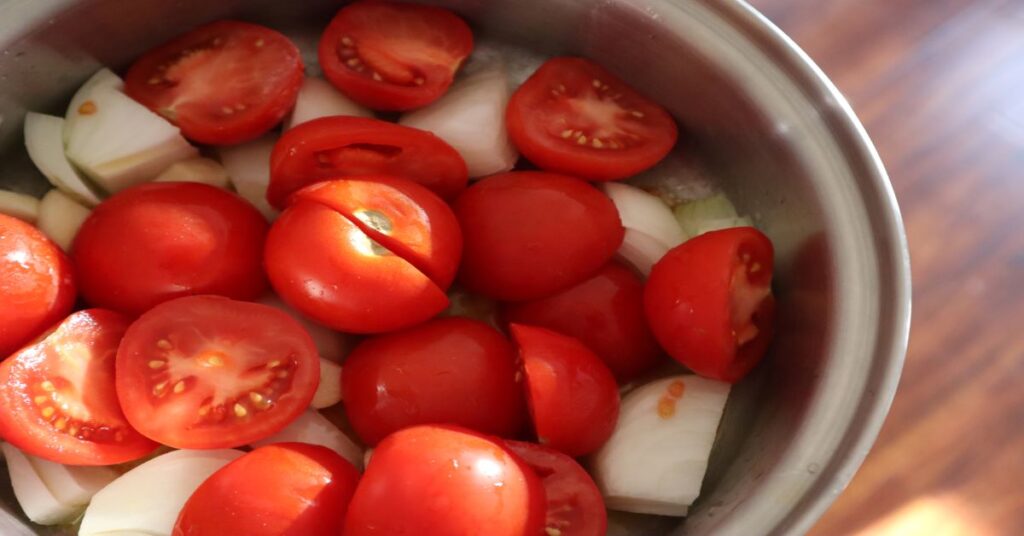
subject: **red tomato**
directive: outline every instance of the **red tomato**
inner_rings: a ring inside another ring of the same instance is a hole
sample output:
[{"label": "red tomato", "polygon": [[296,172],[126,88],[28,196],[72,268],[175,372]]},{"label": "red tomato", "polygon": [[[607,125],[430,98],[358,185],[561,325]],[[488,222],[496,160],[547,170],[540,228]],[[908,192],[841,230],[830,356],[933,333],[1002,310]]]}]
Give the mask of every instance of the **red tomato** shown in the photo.
[{"label": "red tomato", "polygon": [[291,194],[305,186],[328,179],[385,175],[401,177],[421,184],[444,198],[452,198],[465,188],[468,178],[466,164],[455,149],[431,133],[413,128],[368,118],[334,116],[317,119],[300,124],[285,132],[275,145],[271,157],[271,179],[267,193],[267,200],[276,207],[284,209]]},{"label": "red tomato", "polygon": [[408,110],[428,104],[442,95],[451,84],[455,73],[474,48],[472,32],[463,20],[449,11],[436,7],[380,1],[359,1],[342,8],[333,19],[322,36],[319,47],[319,61],[327,79],[352,99],[368,107],[383,110]]},{"label": "red tomato", "polygon": [[410,535],[433,536],[472,535],[502,536],[541,536],[545,515],[544,486],[531,469],[503,445],[477,433],[453,427],[433,426],[418,426],[399,431],[386,438],[376,449],[349,507],[343,534],[347,536]]},{"label": "red tomato", "polygon": [[599,358],[578,340],[543,328],[513,324],[510,328],[518,348],[526,379],[528,404],[539,442],[575,457],[586,455],[598,449],[612,434],[619,415],[619,392],[614,376]]},{"label": "red tomato", "polygon": [[346,512],[360,475],[353,465],[333,451],[322,446],[300,443],[278,443],[256,449],[218,470],[199,486],[184,505],[172,532],[173,536],[221,536],[228,535],[265,536],[340,536]]},{"label": "red tomato", "polygon": [[263,244],[267,231],[267,222],[256,209],[236,195],[204,183],[147,183],[122,191],[97,206],[82,226],[74,242],[72,252],[82,295],[91,304],[137,315],[164,301],[181,296],[197,294],[215,294],[243,300],[256,299],[266,290],[267,284],[261,265]]},{"label": "red tomato", "polygon": [[146,53],[131,66],[125,78],[125,91],[130,96],[179,126],[184,136],[197,142],[220,145],[235,144],[258,137],[276,125],[293,106],[303,78],[303,66],[299,50],[287,37],[267,27],[243,22],[224,20],[201,26]]},{"label": "red tomato", "polygon": [[752,227],[739,227],[707,233],[692,239],[671,250],[652,268],[644,295],[646,316],[657,340],[671,356],[698,374],[721,381],[736,382],[748,373],[764,355],[772,336],[774,321],[774,302],[770,287],[773,270],[773,248],[769,238]]},{"label": "red tomato", "polygon": [[68,314],[74,304],[76,292],[72,266],[67,256],[41,232],[31,225],[15,218],[0,214],[0,360],[5,358]]},{"label": "red tomato", "polygon": [[346,410],[353,427],[364,442],[373,445],[392,432],[412,425],[434,423],[459,425],[490,434],[513,436],[522,429],[526,412],[521,386],[516,379],[515,354],[509,342],[499,332],[482,322],[458,317],[433,320],[407,330],[364,340],[347,358],[342,379]]},{"label": "red tomato", "polygon": [[135,431],[123,415],[115,391],[115,357],[118,346],[130,320],[116,313],[100,309],[91,309],[73,313],[41,339],[19,351],[0,365],[0,435],[7,441],[27,453],[62,464],[81,465],[106,465],[127,462],[143,457],[158,446]]},{"label": "red tomato", "polygon": [[596,63],[582,58],[560,57],[548,60],[513,94],[508,104],[506,118],[508,131],[513,142],[526,158],[543,169],[601,181],[622,179],[636,174],[656,164],[672,149],[678,137],[677,125],[664,109],[635,91],[623,81]]},{"label": "red tomato", "polygon": [[607,528],[607,515],[602,496],[597,486],[583,467],[572,458],[553,449],[533,443],[514,441],[506,441],[506,446],[527,463],[542,480],[547,501],[546,534],[557,534],[561,536],[605,536]]},{"label": "red tomato", "polygon": [[551,296],[529,302],[503,305],[503,314],[505,321],[544,327],[578,339],[585,344],[604,361],[620,381],[628,381],[650,370],[657,362],[662,353],[646,322],[643,307],[643,282],[634,272],[613,261],[607,264],[593,277]]},{"label": "red tomato", "polygon": [[313,340],[296,320],[278,309],[260,304],[232,300],[216,296],[191,296],[166,302],[145,313],[130,326],[117,353],[117,394],[129,422],[146,437],[175,448],[212,449],[245,445],[272,435],[286,426],[308,407],[319,381],[319,360]]},{"label": "red tomato", "polygon": [[589,278],[609,261],[622,242],[624,231],[616,208],[607,196],[583,181],[565,176],[540,172],[511,172],[492,176],[476,183],[460,196],[453,207],[462,227],[465,246],[460,280],[471,290],[499,300],[520,301],[540,298]]}]

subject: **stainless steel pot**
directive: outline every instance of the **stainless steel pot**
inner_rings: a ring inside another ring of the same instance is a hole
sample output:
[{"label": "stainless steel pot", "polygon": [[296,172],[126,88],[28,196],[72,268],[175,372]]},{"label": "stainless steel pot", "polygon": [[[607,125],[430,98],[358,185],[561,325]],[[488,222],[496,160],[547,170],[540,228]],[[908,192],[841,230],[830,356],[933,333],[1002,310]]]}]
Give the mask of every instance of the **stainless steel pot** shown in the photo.
[{"label": "stainless steel pot", "polygon": [[[800,49],[761,15],[740,0],[454,0],[442,3],[466,16],[480,32],[550,53],[571,53],[593,57],[669,108],[682,124],[687,141],[682,159],[700,159],[744,212],[752,214],[777,246],[780,331],[770,356],[751,378],[736,386],[700,502],[672,534],[760,535],[804,533],[844,488],[874,441],[894,394],[906,346],[910,313],[910,286],[907,248],[896,201],[879,157],[844,98]],[[39,194],[47,187],[30,165],[21,144],[21,122],[26,109],[61,113],[72,91],[102,64],[120,68],[145,49],[199,23],[228,16],[264,23],[313,40],[337,8],[338,2],[253,0],[7,0],[0,3],[0,186]],[[0,516],[2,535],[31,534],[37,531],[24,524],[9,495]],[[632,532],[651,534],[650,528]]]}]

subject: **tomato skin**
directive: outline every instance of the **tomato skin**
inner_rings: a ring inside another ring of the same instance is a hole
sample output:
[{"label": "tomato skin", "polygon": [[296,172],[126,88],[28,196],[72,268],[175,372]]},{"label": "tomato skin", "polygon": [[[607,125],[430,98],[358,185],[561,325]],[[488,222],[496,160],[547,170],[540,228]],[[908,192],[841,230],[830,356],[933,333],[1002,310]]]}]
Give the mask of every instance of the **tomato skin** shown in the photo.
[{"label": "tomato skin", "polygon": [[284,35],[267,27],[238,21],[222,20],[199,27],[147,52],[132,65],[125,77],[125,93],[178,126],[185,137],[197,142],[218,145],[231,145],[254,139],[274,127],[294,105],[303,77],[303,66],[299,49]]},{"label": "tomato skin", "polygon": [[587,183],[571,177],[541,172],[510,172],[489,177],[474,184],[457,199],[454,208],[462,227],[464,239],[463,265],[458,279],[469,289],[499,300],[522,301],[541,298],[589,278],[611,259],[623,239],[624,231],[617,210],[609,198]]},{"label": "tomato skin", "polygon": [[457,151],[432,133],[413,128],[368,118],[335,116],[320,118],[300,124],[286,131],[277,142],[271,155],[271,179],[267,192],[267,201],[277,208],[284,209],[292,193],[308,185],[329,179],[387,175],[403,178],[419,183],[445,199],[452,198],[464,189],[468,180],[468,171],[464,161]]},{"label": "tomato skin", "polygon": [[607,529],[607,513],[600,490],[583,467],[572,458],[556,450],[539,444],[517,441],[506,441],[506,446],[527,463],[543,481],[547,503],[547,517],[544,529],[555,529],[560,536],[605,536]]},{"label": "tomato skin", "polygon": [[173,530],[173,536],[221,536],[231,534],[254,536],[337,536],[341,533],[346,511],[360,476],[355,467],[335,452],[322,446],[302,443],[278,443],[255,449],[220,469],[199,486],[184,505]]},{"label": "tomato skin", "polygon": [[466,23],[452,12],[436,7],[384,1],[358,1],[342,8],[330,22],[319,43],[318,58],[326,78],[338,89],[357,102],[373,109],[403,111],[421,107],[439,98],[451,85],[455,73],[473,49],[473,35]]},{"label": "tomato skin", "polygon": [[618,418],[620,401],[616,381],[607,366],[592,352],[576,339],[540,327],[512,324],[510,328],[525,372],[528,405],[539,442],[575,457],[583,456],[597,450],[611,436]]},{"label": "tomato skin", "polygon": [[536,536],[543,533],[545,510],[544,488],[540,480],[527,465],[498,441],[470,431],[451,426],[417,426],[399,431],[387,437],[376,449],[350,504],[343,533],[347,536],[406,535],[440,536],[482,534],[490,536]]},{"label": "tomato skin", "polygon": [[[668,154],[678,138],[678,129],[673,119],[663,108],[639,94],[620,79],[599,65],[587,59],[572,57],[556,57],[548,60],[511,96],[507,109],[506,120],[511,139],[523,156],[542,169],[597,181],[619,180],[632,176],[654,165]],[[607,124],[609,114],[615,114],[614,124]],[[599,89],[596,82],[603,84]]]},{"label": "tomato skin", "polygon": [[145,184],[124,190],[101,203],[84,222],[72,246],[72,254],[82,295],[88,303],[133,315],[137,315],[164,301],[185,295],[214,294],[245,300],[256,299],[267,289],[267,283],[261,266],[263,246],[268,224],[256,209],[236,195],[206,184],[166,182]]},{"label": "tomato skin", "polygon": [[652,269],[644,294],[646,316],[655,336],[664,349],[675,359],[702,376],[732,383],[741,380],[762,358],[771,340],[774,323],[774,302],[770,287],[773,270],[774,251],[770,240],[761,232],[751,227],[739,227],[707,233],[694,238],[669,251]]},{"label": "tomato skin", "polygon": [[[24,348],[0,364],[0,436],[26,453],[59,463],[74,465],[107,465],[127,462],[143,457],[158,446],[132,428],[122,412],[115,393],[115,354],[119,343],[129,324],[129,319],[117,313],[100,309],[89,309],[71,314],[44,337]],[[90,414],[87,419],[62,412],[58,401],[81,407]],[[55,410],[49,417],[44,417],[46,409]],[[49,400],[42,405],[35,402],[44,399]],[[75,383],[77,377],[86,385]]]},{"label": "tomato skin", "polygon": [[319,359],[314,342],[302,326],[287,313],[273,307],[214,296],[190,296],[165,302],[144,313],[129,327],[117,352],[116,381],[117,396],[128,420],[139,432],[156,441],[175,448],[207,449],[228,448],[246,445],[277,433],[308,408],[319,382]]},{"label": "tomato skin", "polygon": [[551,296],[528,302],[506,304],[502,305],[502,315],[505,321],[514,323],[536,325],[576,338],[597,354],[612,371],[620,382],[627,382],[652,369],[658,362],[662,352],[647,324],[643,306],[643,281],[631,270],[612,260],[591,278]]},{"label": "tomato skin", "polygon": [[511,437],[521,431],[525,420],[526,408],[520,383],[516,379],[515,354],[508,340],[496,330],[479,321],[458,317],[436,319],[409,329],[368,339],[359,344],[346,360],[342,379],[346,410],[353,427],[364,442],[372,446],[392,432],[412,425],[433,423],[459,425],[485,433]]},{"label": "tomato skin", "polygon": [[0,213],[0,360],[5,358],[68,314],[75,302],[76,290],[73,268],[66,254],[34,226],[15,218]]}]

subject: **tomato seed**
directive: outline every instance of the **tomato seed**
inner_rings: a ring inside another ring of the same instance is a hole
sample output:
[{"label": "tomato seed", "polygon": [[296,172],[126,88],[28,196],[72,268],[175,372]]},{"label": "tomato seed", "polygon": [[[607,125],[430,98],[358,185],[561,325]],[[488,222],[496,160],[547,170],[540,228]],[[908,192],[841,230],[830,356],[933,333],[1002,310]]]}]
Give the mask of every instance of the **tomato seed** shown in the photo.
[{"label": "tomato seed", "polygon": [[47,407],[46,407],[41,410],[41,414],[43,417],[48,419],[54,415],[56,410],[53,407],[49,406]]},{"label": "tomato seed", "polygon": [[245,407],[238,403],[236,403],[233,408],[235,415],[240,418],[246,416],[248,412]]}]

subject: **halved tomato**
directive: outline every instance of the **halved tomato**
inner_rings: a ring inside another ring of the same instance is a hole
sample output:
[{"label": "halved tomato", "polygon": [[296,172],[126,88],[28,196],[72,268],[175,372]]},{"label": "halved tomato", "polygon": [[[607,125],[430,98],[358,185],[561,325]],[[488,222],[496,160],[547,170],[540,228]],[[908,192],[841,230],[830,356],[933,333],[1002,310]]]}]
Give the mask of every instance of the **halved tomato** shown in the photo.
[{"label": "halved tomato", "polygon": [[468,180],[468,173],[465,162],[456,150],[432,133],[379,120],[355,117],[334,116],[321,118],[303,123],[285,132],[275,145],[271,158],[271,179],[267,192],[267,200],[276,207],[284,209],[291,194],[305,186],[328,179],[384,175],[404,178],[421,184],[443,198],[450,199],[464,189]]},{"label": "halved tomato", "polygon": [[359,1],[342,8],[333,19],[322,36],[319,47],[319,61],[328,80],[355,101],[371,108],[383,110],[406,110],[426,105],[441,96],[451,84],[455,73],[474,48],[472,32],[463,20],[451,12],[437,7],[382,1]]},{"label": "halved tomato", "polygon": [[106,465],[127,462],[144,456],[156,448],[157,444],[139,434],[129,423],[122,411],[115,392],[115,359],[118,345],[129,325],[129,319],[117,313],[100,309],[90,309],[73,313],[44,336],[0,364],[0,434],[4,439],[27,453],[63,464],[80,465]]},{"label": "halved tomato", "polygon": [[278,123],[294,104],[303,76],[303,66],[299,50],[287,37],[267,27],[243,22],[224,20],[201,26],[146,53],[131,66],[125,78],[125,90],[127,94],[180,127],[184,136],[197,142],[220,145],[235,144],[258,137]]},{"label": "halved tomato", "polygon": [[524,156],[542,169],[573,175],[590,180],[603,181],[621,179],[634,175],[654,165],[668,153],[678,138],[678,129],[672,118],[663,108],[641,95],[620,79],[599,65],[587,59],[572,57],[557,57],[547,61],[513,94],[508,105],[506,119],[511,139]]},{"label": "halved tomato", "polygon": [[213,449],[241,446],[271,435],[282,429],[308,407],[319,381],[319,359],[312,339],[297,321],[286,313],[272,307],[214,296],[192,296],[169,301],[155,307],[137,319],[128,330],[117,353],[117,394],[128,420],[144,435],[163,444],[177,448]]}]

